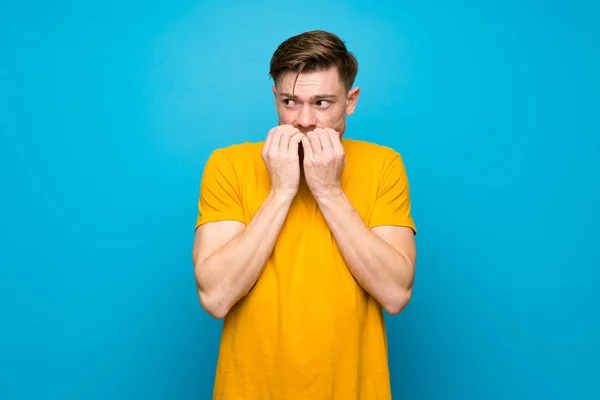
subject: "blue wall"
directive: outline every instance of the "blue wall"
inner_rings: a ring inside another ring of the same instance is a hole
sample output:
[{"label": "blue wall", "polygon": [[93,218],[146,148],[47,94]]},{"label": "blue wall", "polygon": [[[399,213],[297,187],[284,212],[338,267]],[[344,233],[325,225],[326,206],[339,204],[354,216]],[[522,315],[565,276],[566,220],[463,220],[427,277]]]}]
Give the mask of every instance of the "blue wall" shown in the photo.
[{"label": "blue wall", "polygon": [[211,394],[221,323],[201,311],[195,290],[190,255],[202,167],[213,148],[248,140],[261,140],[276,121],[267,73],[269,58],[280,40],[316,27],[337,32],[359,58],[361,69],[356,83],[363,89],[356,114],[350,118],[348,136],[390,145],[403,154],[411,182],[414,215],[418,226],[418,272],[412,304],[399,316],[388,318],[393,388],[398,399],[600,399],[600,244],[600,77],[600,6],[591,1],[386,2],[310,2],[205,3],[188,1],[3,2],[0,8],[0,220],[0,399],[209,399]]}]

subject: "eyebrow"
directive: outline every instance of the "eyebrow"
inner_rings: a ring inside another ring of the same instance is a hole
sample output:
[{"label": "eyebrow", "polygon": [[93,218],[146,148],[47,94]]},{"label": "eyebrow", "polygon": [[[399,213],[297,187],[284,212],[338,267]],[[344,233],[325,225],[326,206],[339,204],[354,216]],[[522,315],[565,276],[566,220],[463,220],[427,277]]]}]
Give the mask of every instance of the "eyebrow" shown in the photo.
[{"label": "eyebrow", "polygon": [[[336,97],[336,95],[334,94],[324,93],[326,94],[319,94],[311,96],[310,99],[311,100],[331,99]],[[297,96],[287,93],[280,93],[279,97],[297,98]]]}]

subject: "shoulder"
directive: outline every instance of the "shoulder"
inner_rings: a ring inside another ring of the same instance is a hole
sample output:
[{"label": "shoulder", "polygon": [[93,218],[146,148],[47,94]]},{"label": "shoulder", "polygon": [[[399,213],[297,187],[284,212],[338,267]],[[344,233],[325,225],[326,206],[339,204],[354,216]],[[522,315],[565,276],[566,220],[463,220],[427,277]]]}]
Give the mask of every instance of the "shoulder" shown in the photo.
[{"label": "shoulder", "polygon": [[257,154],[260,156],[263,146],[263,142],[246,142],[240,143],[232,144],[226,147],[217,148],[213,150],[211,156],[216,155],[229,158],[233,158],[238,159],[241,157],[256,156]]},{"label": "shoulder", "polygon": [[361,140],[351,139],[344,139],[343,142],[346,154],[347,162],[357,164],[362,164],[374,166],[384,167],[396,162],[402,163],[402,157],[399,151],[389,146]]},{"label": "shoulder", "polygon": [[210,155],[207,164],[211,163],[216,164],[226,163],[234,167],[238,167],[242,168],[261,159],[261,154],[263,146],[263,142],[246,142],[242,143],[238,143],[223,147],[214,149]]}]

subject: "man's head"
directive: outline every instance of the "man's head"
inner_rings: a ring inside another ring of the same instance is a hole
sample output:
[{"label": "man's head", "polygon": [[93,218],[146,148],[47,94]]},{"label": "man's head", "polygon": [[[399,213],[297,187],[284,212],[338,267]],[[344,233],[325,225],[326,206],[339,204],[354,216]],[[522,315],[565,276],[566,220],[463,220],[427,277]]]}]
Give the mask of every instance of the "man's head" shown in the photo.
[{"label": "man's head", "polygon": [[358,62],[352,53],[348,51],[343,41],[334,34],[322,31],[310,31],[290,38],[283,42],[274,53],[270,63],[270,75],[274,82],[273,91],[280,124],[292,124],[304,133],[317,128],[333,128],[343,136],[346,126],[345,117],[353,114],[359,95],[359,88],[352,88],[358,71]]}]

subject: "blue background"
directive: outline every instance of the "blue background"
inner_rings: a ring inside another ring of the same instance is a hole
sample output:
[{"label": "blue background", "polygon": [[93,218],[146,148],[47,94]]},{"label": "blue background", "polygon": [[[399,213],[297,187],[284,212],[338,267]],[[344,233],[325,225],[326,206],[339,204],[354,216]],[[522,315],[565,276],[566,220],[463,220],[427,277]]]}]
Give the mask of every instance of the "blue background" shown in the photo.
[{"label": "blue background", "polygon": [[0,249],[0,399],[209,399],[211,394],[221,323],[202,312],[195,291],[191,255],[199,183],[204,164],[212,149],[238,142],[261,140],[277,121],[267,71],[271,54],[283,39],[309,29],[327,29],[339,34],[361,62],[357,83],[362,90],[357,111],[349,120],[348,136],[391,146],[403,154],[411,184],[414,216],[418,227],[418,269],[413,301],[401,315],[387,318],[394,399],[599,399],[600,355],[600,178],[600,7],[597,2],[572,1],[266,2],[249,3],[180,1],[22,2],[4,0],[0,8]]}]

